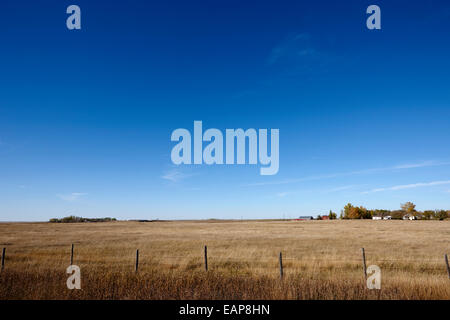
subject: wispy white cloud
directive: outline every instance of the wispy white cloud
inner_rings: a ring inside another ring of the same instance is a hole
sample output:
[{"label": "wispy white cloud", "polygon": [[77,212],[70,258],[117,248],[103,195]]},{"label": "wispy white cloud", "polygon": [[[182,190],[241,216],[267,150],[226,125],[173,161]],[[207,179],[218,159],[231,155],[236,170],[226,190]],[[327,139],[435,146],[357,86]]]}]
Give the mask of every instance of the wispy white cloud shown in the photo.
[{"label": "wispy white cloud", "polygon": [[275,46],[272,50],[267,60],[267,64],[271,65],[276,63],[283,59],[290,59],[308,56],[308,55],[312,55],[316,52],[311,46],[309,42],[311,36],[307,33],[300,33],[298,34],[292,34],[288,36]]},{"label": "wispy white cloud", "polygon": [[328,179],[356,175],[370,174],[388,171],[403,170],[416,168],[431,167],[437,166],[450,165],[450,162],[442,162],[430,160],[417,163],[402,164],[389,167],[365,169],[361,170],[345,172],[327,174],[323,175],[318,175],[300,178],[287,179],[274,181],[268,181],[248,184],[244,186],[256,186],[275,185],[279,185],[295,183],[317,180]]},{"label": "wispy white cloud", "polygon": [[321,38],[312,37],[308,32],[303,32],[288,35],[272,48],[266,60],[267,66],[276,69],[283,76],[307,76],[305,75],[327,72],[328,66],[337,59],[330,54],[331,50],[327,49],[329,42]]},{"label": "wispy white cloud", "polygon": [[192,176],[194,174],[190,174],[184,173],[179,170],[174,169],[167,172],[160,178],[173,182],[178,182],[182,180]]},{"label": "wispy white cloud", "polygon": [[365,194],[377,192],[389,191],[393,191],[407,189],[422,187],[429,187],[441,185],[445,185],[450,184],[450,180],[445,180],[447,181],[436,181],[424,183],[417,183],[404,185],[400,185],[382,188],[378,188],[363,192],[361,193]]},{"label": "wispy white cloud", "polygon": [[57,194],[58,197],[63,200],[66,201],[72,202],[77,200],[81,197],[87,195],[87,193],[83,193],[73,192],[75,193],[63,194]]},{"label": "wispy white cloud", "polygon": [[430,160],[428,161],[426,161],[418,163],[414,163],[398,165],[393,167],[393,169],[407,169],[414,168],[427,167],[436,166],[449,165],[450,163],[450,162],[442,162]]}]

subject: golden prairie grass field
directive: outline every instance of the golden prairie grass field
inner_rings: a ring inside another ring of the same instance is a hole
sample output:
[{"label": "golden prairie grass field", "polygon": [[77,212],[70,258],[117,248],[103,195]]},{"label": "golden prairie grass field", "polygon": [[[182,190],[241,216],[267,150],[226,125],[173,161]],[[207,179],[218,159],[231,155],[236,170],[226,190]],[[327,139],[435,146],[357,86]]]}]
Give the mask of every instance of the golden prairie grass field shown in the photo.
[{"label": "golden prairie grass field", "polygon": [[[382,221],[360,220],[304,221],[233,221],[209,220],[205,221],[119,222],[97,223],[0,223],[0,247],[6,247],[5,267],[0,276],[0,299],[446,299],[450,299],[450,283],[443,256],[450,251],[450,221]],[[368,290],[364,279],[361,248],[365,248],[367,264],[381,267],[381,290]],[[72,242],[74,246],[74,263],[81,268],[81,290],[68,290],[66,283]],[[284,278],[280,279],[279,252],[283,254]],[[204,245],[208,246],[208,272],[204,266]],[[139,272],[135,272],[136,249],[139,249]]]}]

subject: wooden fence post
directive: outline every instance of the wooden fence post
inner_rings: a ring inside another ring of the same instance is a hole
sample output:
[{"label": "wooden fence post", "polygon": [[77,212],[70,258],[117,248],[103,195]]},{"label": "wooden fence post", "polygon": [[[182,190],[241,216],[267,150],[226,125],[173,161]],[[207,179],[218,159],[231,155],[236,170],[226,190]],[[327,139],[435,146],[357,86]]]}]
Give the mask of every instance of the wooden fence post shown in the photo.
[{"label": "wooden fence post", "polygon": [[204,251],[204,258],[205,266],[205,270],[208,271],[208,266],[207,251],[207,247],[205,244]]},{"label": "wooden fence post", "polygon": [[283,279],[283,269],[282,256],[282,252],[280,252],[279,255],[279,260],[280,274],[280,278]]},{"label": "wooden fence post", "polygon": [[74,245],[72,242],[71,248],[71,252],[70,265],[73,265],[73,261],[74,249]]},{"label": "wooden fence post", "polygon": [[135,272],[138,272],[139,260],[139,249],[136,250],[136,255],[135,268]]},{"label": "wooden fence post", "polygon": [[447,269],[447,271],[449,279],[450,279],[450,269],[448,259],[447,253],[446,255],[445,253],[444,257]]},{"label": "wooden fence post", "polygon": [[367,277],[366,261],[365,250],[364,248],[361,248],[362,252],[363,268],[364,276],[366,280]]},{"label": "wooden fence post", "polygon": [[5,263],[5,260],[6,248],[3,248],[2,252],[1,265],[1,271],[3,271]]}]

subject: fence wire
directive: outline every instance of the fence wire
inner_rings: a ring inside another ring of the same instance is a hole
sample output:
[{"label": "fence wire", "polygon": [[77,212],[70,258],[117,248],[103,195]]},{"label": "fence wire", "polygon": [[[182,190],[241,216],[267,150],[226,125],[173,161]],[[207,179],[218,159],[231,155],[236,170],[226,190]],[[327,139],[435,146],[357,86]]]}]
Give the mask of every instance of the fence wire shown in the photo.
[{"label": "fence wire", "polygon": [[[283,252],[282,262],[285,269],[289,270],[289,268],[302,270],[326,269],[330,270],[360,267],[362,268],[364,264],[362,257],[356,258],[356,256],[349,259],[340,259],[323,257],[323,259],[292,256],[287,255]],[[243,258],[235,257],[231,255],[226,256],[222,255],[214,255],[214,250],[211,250],[207,255],[208,264],[213,268],[229,267],[233,269],[246,268],[254,270],[265,270],[277,267],[280,263],[279,256],[275,255],[271,257],[265,256],[253,256],[249,255]],[[200,252],[196,256],[191,252],[185,255],[168,255],[160,251],[144,251],[140,250],[139,261],[139,266],[152,266],[157,265],[183,268],[189,265],[200,268],[205,264],[205,256]],[[367,265],[374,264],[380,264],[383,269],[398,270],[406,269],[404,270],[417,269],[423,271],[435,271],[445,269],[444,259],[430,258],[416,259],[418,258],[381,258],[377,256],[372,257],[367,253],[365,261]],[[130,253],[126,255],[127,259],[123,259],[125,255],[112,255],[112,254],[85,259],[86,251],[78,246],[75,250],[74,264],[84,265],[89,264],[93,265],[107,263],[114,265],[114,261],[123,268],[125,260],[130,260],[130,266],[135,263],[134,259],[136,251]],[[30,252],[25,247],[23,252],[20,247],[14,247],[14,250],[8,255],[3,249],[2,260],[2,270],[6,259],[9,263],[31,265],[39,259],[34,259],[25,255]],[[32,254],[37,254],[40,258],[44,257],[57,263],[65,263],[62,260],[63,253],[59,251],[57,255],[52,256],[50,250],[46,249],[42,250],[31,250]],[[71,254],[70,247],[67,251],[67,258]],[[447,263],[447,271],[450,277],[450,270]],[[260,266],[263,262],[267,266]]]}]

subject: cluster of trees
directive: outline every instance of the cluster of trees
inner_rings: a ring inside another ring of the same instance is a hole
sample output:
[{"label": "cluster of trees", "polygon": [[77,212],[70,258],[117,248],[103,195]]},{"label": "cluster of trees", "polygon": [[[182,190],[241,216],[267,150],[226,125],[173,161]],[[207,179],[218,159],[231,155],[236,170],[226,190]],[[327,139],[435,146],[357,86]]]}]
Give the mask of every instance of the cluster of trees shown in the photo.
[{"label": "cluster of trees", "polygon": [[354,206],[350,203],[348,203],[341,212],[341,219],[371,219],[373,215],[373,210],[369,210],[365,208],[362,206],[358,207]]},{"label": "cluster of trees", "polygon": [[450,218],[450,211],[448,210],[424,210],[422,214],[422,219],[429,220],[433,219],[442,220],[449,218]]},{"label": "cluster of trees", "polygon": [[335,213],[331,210],[330,210],[328,215],[323,215],[325,216],[318,215],[316,219],[317,220],[323,220],[323,217],[328,217],[329,220],[337,219],[337,214]]},{"label": "cluster of trees", "polygon": [[434,219],[438,220],[442,220],[450,218],[450,210],[426,210],[422,212],[415,210],[416,206],[413,202],[408,202],[401,204],[401,210],[370,209],[368,209],[362,206],[354,206],[350,203],[347,204],[341,212],[340,217],[342,219],[372,219],[372,217],[377,216],[384,217],[389,216],[393,219],[402,219],[406,215],[414,216],[419,219],[429,220]]},{"label": "cluster of trees", "polygon": [[330,210],[329,214],[328,216],[330,220],[338,219],[337,218],[337,214]]},{"label": "cluster of trees", "polygon": [[71,223],[90,222],[106,222],[117,221],[115,220],[117,219],[108,217],[104,218],[86,218],[74,216],[67,216],[69,217],[60,218],[62,219],[53,218],[48,221],[51,223]]}]

